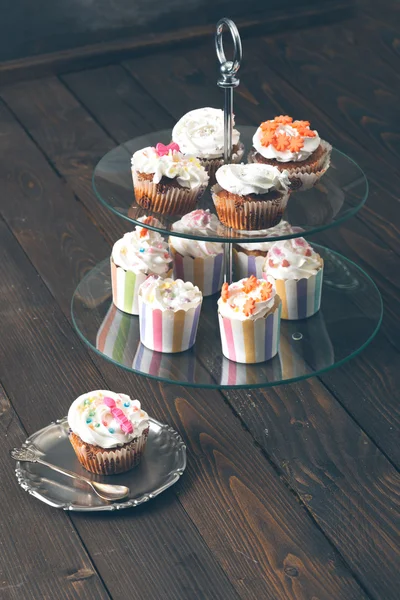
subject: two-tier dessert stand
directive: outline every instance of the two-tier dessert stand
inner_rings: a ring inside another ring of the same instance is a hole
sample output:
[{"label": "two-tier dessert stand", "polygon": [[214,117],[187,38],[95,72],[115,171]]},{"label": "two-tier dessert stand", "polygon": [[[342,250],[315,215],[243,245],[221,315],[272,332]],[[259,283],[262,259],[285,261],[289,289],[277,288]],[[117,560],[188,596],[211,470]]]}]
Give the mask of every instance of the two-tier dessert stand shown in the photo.
[{"label": "two-tier dessert stand", "polygon": [[[313,244],[324,260],[324,276],[321,310],[311,318],[297,321],[281,321],[280,353],[267,363],[248,365],[231,362],[222,355],[217,314],[217,298],[213,296],[204,299],[196,343],[192,349],[178,354],[163,354],[146,349],[140,342],[138,317],[121,312],[112,304],[110,262],[108,257],[86,275],[77,287],[72,300],[72,315],[74,324],[81,338],[96,352],[116,365],[134,373],[166,382],[189,386],[209,388],[241,388],[264,387],[293,382],[323,373],[342,364],[362,351],[378,331],[382,317],[382,300],[376,285],[361,268],[343,256],[327,248]],[[96,166],[93,176],[93,188],[99,200],[114,213],[136,226],[140,217],[153,214],[162,225],[147,227],[166,235],[221,242],[225,244],[225,280],[232,281],[232,246],[236,243],[282,240],[301,236],[305,237],[338,225],[355,214],[365,203],[368,193],[368,184],[364,173],[353,160],[338,150],[333,149],[330,168],[315,187],[305,192],[292,194],[284,217],[297,232],[272,238],[262,234],[252,235],[221,226],[216,233],[207,237],[171,232],[171,225],[181,217],[155,214],[140,207],[134,200],[130,164],[131,155],[141,148],[171,141],[171,130],[163,130],[133,139],[107,153]],[[222,19],[217,26],[216,43],[217,55],[221,65],[221,76],[217,84],[225,90],[225,160],[229,163],[232,137],[233,89],[240,83],[236,76],[241,61],[241,43],[236,27],[229,19]],[[226,61],[221,37],[225,25],[231,30],[234,44],[233,61]],[[251,148],[255,128],[238,126],[247,151]],[[208,190],[199,202],[199,207],[215,212],[211,196]]]}]

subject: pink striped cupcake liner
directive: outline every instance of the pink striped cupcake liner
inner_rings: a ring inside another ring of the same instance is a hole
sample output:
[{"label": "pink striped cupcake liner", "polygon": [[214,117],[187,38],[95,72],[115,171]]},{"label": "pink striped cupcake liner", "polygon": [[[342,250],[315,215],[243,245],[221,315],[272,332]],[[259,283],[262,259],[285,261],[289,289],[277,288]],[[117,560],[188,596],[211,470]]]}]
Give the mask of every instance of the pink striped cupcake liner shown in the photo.
[{"label": "pink striped cupcake liner", "polygon": [[200,314],[201,308],[201,302],[197,307],[186,310],[178,310],[178,311],[154,309],[151,305],[145,302],[139,296],[139,311],[140,337],[142,344],[151,350],[167,353],[175,353],[184,351],[192,347],[195,342]]},{"label": "pink striped cupcake liner", "polygon": [[323,277],[323,266],[316,274],[309,277],[298,280],[277,280],[267,275],[263,274],[263,278],[271,282],[275,285],[276,291],[282,301],[282,319],[289,320],[293,320],[304,319],[312,316],[320,309]]},{"label": "pink striped cupcake liner", "polygon": [[223,252],[217,255],[204,258],[199,257],[193,258],[189,256],[184,256],[177,252],[170,243],[170,251],[173,257],[173,273],[175,279],[181,279],[184,281],[189,281],[199,288],[204,296],[210,296],[220,291],[223,281]]},{"label": "pink striped cupcake liner", "polygon": [[234,362],[250,364],[264,362],[272,358],[278,353],[280,336],[281,302],[277,296],[274,306],[270,313],[265,317],[254,320],[249,319],[242,321],[223,317],[218,313],[223,355],[227,358]]},{"label": "pink striped cupcake liner", "polygon": [[111,270],[112,288],[113,302],[120,310],[130,314],[137,315],[139,314],[138,292],[141,284],[147,279],[148,275],[141,273],[135,273],[131,271],[127,271],[121,267],[115,265],[115,264],[111,257]]},{"label": "pink striped cupcake liner", "polygon": [[238,280],[249,277],[253,275],[258,279],[262,279],[263,269],[264,264],[267,256],[260,256],[248,255],[247,253],[240,251],[240,249],[233,248],[233,257],[235,272],[235,280]]}]

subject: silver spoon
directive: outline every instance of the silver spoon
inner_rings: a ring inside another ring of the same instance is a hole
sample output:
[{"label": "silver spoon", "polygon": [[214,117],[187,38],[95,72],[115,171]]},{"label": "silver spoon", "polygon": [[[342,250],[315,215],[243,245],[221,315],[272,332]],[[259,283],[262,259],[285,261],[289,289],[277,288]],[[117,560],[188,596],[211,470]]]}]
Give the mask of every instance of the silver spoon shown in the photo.
[{"label": "silver spoon", "polygon": [[100,498],[107,501],[115,501],[126,497],[129,493],[129,488],[125,486],[117,485],[104,484],[93,481],[85,477],[47,462],[38,457],[36,453],[32,450],[27,448],[14,448],[10,453],[12,458],[19,461],[39,463],[51,469],[74,479],[87,483]]}]

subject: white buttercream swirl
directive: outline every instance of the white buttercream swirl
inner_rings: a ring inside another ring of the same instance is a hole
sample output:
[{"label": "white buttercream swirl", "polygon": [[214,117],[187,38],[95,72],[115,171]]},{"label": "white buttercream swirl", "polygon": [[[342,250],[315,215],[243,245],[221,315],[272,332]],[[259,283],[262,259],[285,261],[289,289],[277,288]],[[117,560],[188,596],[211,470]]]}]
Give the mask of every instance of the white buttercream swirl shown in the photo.
[{"label": "white buttercream swirl", "polygon": [[207,186],[209,179],[207,172],[197,159],[193,156],[184,156],[182,153],[175,150],[169,150],[168,154],[160,156],[154,147],[148,147],[135,152],[131,160],[133,169],[138,172],[148,174],[154,174],[152,179],[153,183],[159,183],[163,177],[174,179],[183,187],[193,189]]},{"label": "white buttercream swirl", "polygon": [[263,272],[267,277],[271,277],[276,280],[296,280],[309,277],[316,274],[323,265],[321,257],[313,249],[303,237],[275,242],[269,250],[263,268]]},{"label": "white buttercream swirl", "polygon": [[169,278],[163,279],[151,276],[140,286],[139,295],[144,303],[151,304],[153,309],[159,309],[163,311],[170,310],[174,311],[183,310],[187,311],[192,308],[196,308],[202,301],[202,294],[198,287],[189,282],[185,282],[179,279],[175,280]]},{"label": "white buttercream swirl", "polygon": [[[217,235],[217,229],[219,226],[219,221],[215,214],[210,213],[210,210],[196,209],[183,217],[172,225],[172,230],[180,233],[202,235],[205,237],[208,235]],[[222,243],[182,238],[172,235],[169,239],[169,244],[178,252],[184,256],[199,257],[214,256],[223,252],[223,247]]]},{"label": "white buttercream swirl", "polygon": [[[268,229],[255,231],[241,231],[242,235],[246,234],[250,237],[253,233],[260,237],[270,237],[272,238],[293,233],[292,227],[286,220],[282,220],[279,224],[275,226]],[[267,252],[274,243],[273,241],[267,242],[269,241],[258,242],[256,241],[252,243],[243,243],[237,242],[237,245],[244,249],[249,251],[256,250],[264,252]]]},{"label": "white buttercream swirl", "polygon": [[[227,318],[243,321],[248,319],[255,320],[264,317],[274,304],[276,292],[274,286],[270,289],[267,300],[262,299],[262,290],[266,291],[270,286],[266,281],[257,279],[257,284],[254,288],[247,292],[244,291],[244,286],[248,279],[247,277],[236,282],[234,282],[228,286],[228,297],[224,299],[224,294],[222,294],[218,301],[218,309],[221,316]],[[254,310],[251,314],[245,315],[245,306],[249,299],[255,300]]]},{"label": "white buttercream swirl", "polygon": [[[181,151],[185,154],[191,154],[200,158],[208,159],[219,158],[223,156],[224,150],[224,112],[220,109],[207,107],[193,110],[185,114],[175,125],[172,132],[172,140],[179,145]],[[232,141],[233,147],[239,143],[240,133],[235,129],[233,129],[232,136]]]},{"label": "white buttercream swirl", "polygon": [[231,193],[241,195],[258,194],[265,194],[272,190],[287,191],[290,185],[290,181],[286,170],[281,171],[276,167],[259,163],[253,163],[251,164],[232,164],[224,165],[216,171],[216,179],[219,185],[225,190]]},{"label": "white buttercream swirl", "polygon": [[[140,400],[132,400],[128,395],[120,394],[105,390],[96,390],[82,395],[73,402],[68,413],[68,422],[70,429],[86,443],[96,445],[102,448],[112,448],[123,445],[141,436],[144,431],[149,427],[149,418],[147,413],[141,409]],[[112,415],[111,408],[104,403],[104,398],[108,397],[115,401],[116,407],[122,411],[124,415],[132,425],[132,433],[126,433],[121,427],[121,422]]]},{"label": "white buttercream swirl", "polygon": [[[313,130],[316,135],[313,137],[302,137],[304,144],[300,151],[296,152],[293,152],[289,150],[279,151],[270,143],[267,147],[260,142],[263,135],[262,127],[259,127],[253,137],[253,146],[262,157],[269,159],[274,159],[280,162],[288,162],[293,161],[298,162],[306,160],[318,147],[321,141],[317,131]],[[291,137],[298,136],[300,135],[296,129],[289,124],[279,124],[275,134],[285,134]]]},{"label": "white buttercream swirl", "polygon": [[[144,227],[137,226],[133,232],[128,232],[114,244],[112,252],[112,259],[115,265],[121,267],[127,271],[131,271],[137,273],[154,274],[165,277],[171,267],[172,258],[169,253],[167,244],[159,233],[148,229]],[[152,219],[152,225],[157,226],[157,220],[151,217],[142,217],[139,221],[143,222],[147,219]]]}]

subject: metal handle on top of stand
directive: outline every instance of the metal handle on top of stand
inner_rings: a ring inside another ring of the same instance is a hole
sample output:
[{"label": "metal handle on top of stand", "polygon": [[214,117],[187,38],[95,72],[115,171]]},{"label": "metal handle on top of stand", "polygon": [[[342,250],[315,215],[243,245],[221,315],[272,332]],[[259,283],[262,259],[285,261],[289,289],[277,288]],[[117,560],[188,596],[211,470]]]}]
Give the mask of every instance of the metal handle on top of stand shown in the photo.
[{"label": "metal handle on top of stand", "polygon": [[[234,22],[227,18],[223,18],[217,23],[215,39],[216,52],[220,65],[220,77],[217,82],[218,86],[224,89],[224,163],[230,163],[232,156],[233,107],[233,89],[238,86],[240,82],[236,75],[239,69],[242,58],[242,48],[241,39],[237,28]],[[224,246],[224,282],[232,283],[232,244],[227,242]],[[232,60],[227,60],[225,54],[223,46],[223,33],[225,25],[229,30],[232,37],[234,48],[234,52]]]}]

